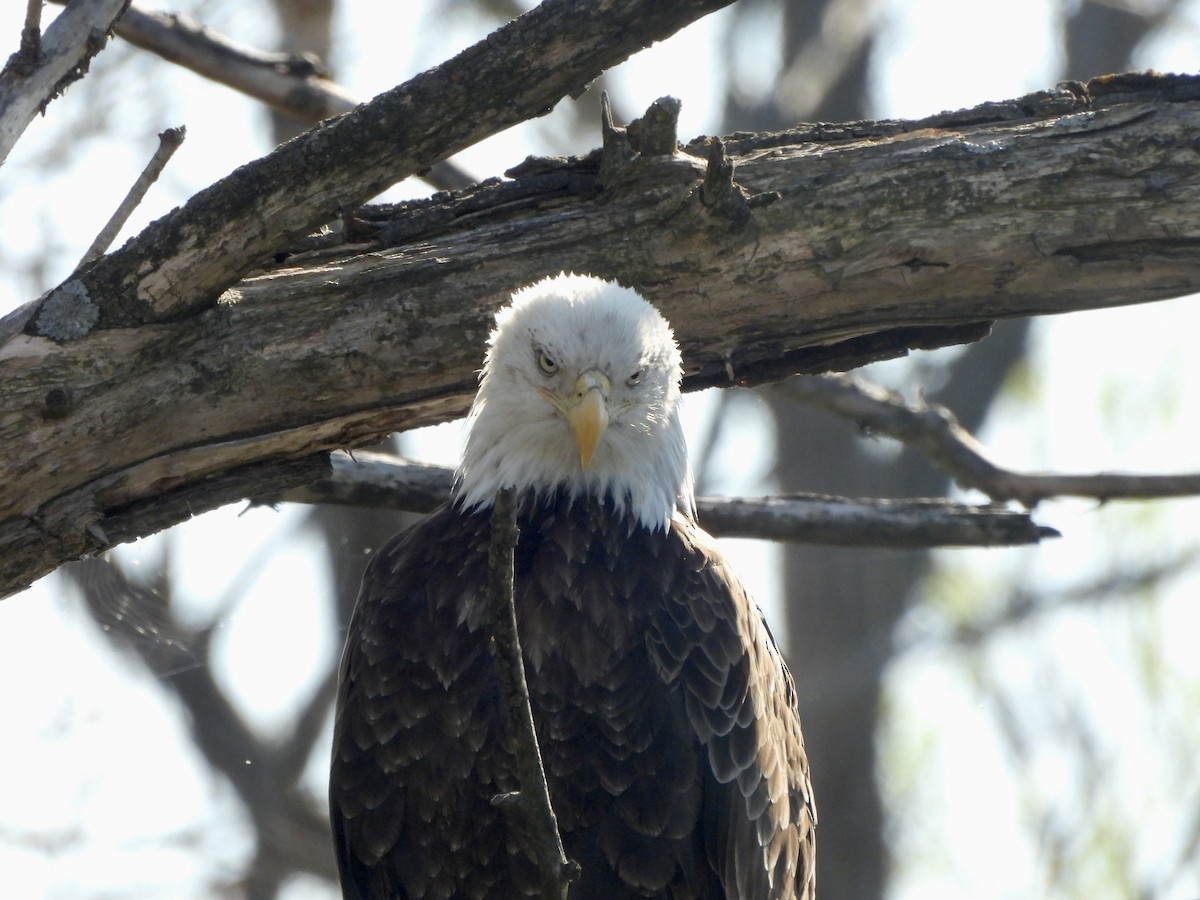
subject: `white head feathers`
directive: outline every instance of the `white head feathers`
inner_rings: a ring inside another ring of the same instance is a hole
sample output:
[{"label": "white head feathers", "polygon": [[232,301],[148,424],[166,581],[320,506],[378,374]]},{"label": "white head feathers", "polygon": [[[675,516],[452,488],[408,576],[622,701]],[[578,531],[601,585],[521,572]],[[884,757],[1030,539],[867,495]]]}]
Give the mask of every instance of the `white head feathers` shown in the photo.
[{"label": "white head feathers", "polygon": [[457,500],[466,508],[488,507],[501,487],[531,490],[543,496],[561,489],[571,496],[611,497],[618,511],[631,513],[647,528],[664,528],[676,510],[694,516],[693,487],[679,415],[681,358],[670,328],[662,316],[633,290],[595,277],[561,274],[516,291],[510,304],[498,312],[471,417],[470,431],[457,479]]}]

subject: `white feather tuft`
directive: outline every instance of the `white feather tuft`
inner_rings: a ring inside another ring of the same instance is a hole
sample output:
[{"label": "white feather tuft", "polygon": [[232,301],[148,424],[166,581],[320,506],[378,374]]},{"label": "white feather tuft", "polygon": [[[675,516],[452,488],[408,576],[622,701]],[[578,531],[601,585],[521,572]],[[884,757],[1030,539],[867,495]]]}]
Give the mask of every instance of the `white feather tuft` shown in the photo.
[{"label": "white feather tuft", "polygon": [[[497,315],[471,416],[470,429],[456,484],[457,500],[467,509],[488,507],[501,487],[533,491],[543,497],[561,489],[571,496],[611,497],[618,511],[631,513],[648,528],[664,528],[677,510],[694,518],[693,485],[679,416],[681,358],[670,327],[658,311],[631,289],[598,278],[563,273],[521,289]],[[578,446],[568,422],[541,392],[548,389],[566,392],[579,375],[595,368],[606,374],[613,384],[608,401],[610,422],[586,471],[582,468]],[[542,353],[555,362],[557,371],[547,374],[538,363]]]}]

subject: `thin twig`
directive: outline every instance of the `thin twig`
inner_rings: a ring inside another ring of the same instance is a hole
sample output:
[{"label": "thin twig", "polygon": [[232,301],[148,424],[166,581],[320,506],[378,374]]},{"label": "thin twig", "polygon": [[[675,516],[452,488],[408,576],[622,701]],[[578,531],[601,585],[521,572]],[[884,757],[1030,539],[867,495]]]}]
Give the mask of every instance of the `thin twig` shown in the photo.
[{"label": "thin twig", "polygon": [[[182,627],[172,613],[171,591],[179,584],[168,563],[152,574],[149,584],[131,579],[113,560],[87,559],[63,570],[67,579],[79,589],[90,614],[112,646],[133,654],[157,679],[162,689],[174,695],[190,716],[196,748],[216,773],[226,776],[250,812],[258,841],[257,851],[247,870],[259,865],[270,870],[306,872],[327,880],[336,876],[331,855],[327,853],[328,826],[296,783],[298,747],[258,738],[214,680],[209,661],[212,642],[219,629],[216,621],[198,630]],[[313,741],[321,729],[302,720],[295,733],[298,740]],[[319,689],[323,698],[321,722],[328,713],[332,673]]]},{"label": "thin twig", "polygon": [[41,43],[41,14],[42,0],[27,0],[26,14],[18,51],[9,58],[8,66],[19,75],[29,76],[44,60]]},{"label": "thin twig", "polygon": [[[883,546],[921,548],[940,546],[1006,546],[1030,544],[1059,534],[1055,530],[1035,524],[1026,513],[993,506],[976,506],[937,499],[881,500],[807,495],[791,495],[779,497],[747,498],[699,497],[697,503],[699,522],[713,534],[845,546]],[[331,472],[326,478],[276,497],[259,497],[258,502],[336,503],[428,513],[450,497],[454,473],[450,468],[404,460],[393,456],[360,452],[353,459],[346,453],[331,453]]]},{"label": "thin twig", "polygon": [[174,153],[182,143],[186,135],[186,127],[180,126],[165,130],[159,134],[160,143],[154,154],[121,203],[81,259],[78,268],[104,254],[133,212],[145,196],[151,186],[157,179]]},{"label": "thin twig", "polygon": [[520,819],[516,833],[525,839],[524,851],[542,876],[541,896],[547,900],[565,900],[570,883],[579,877],[579,867],[566,858],[551,802],[534,723],[518,635],[513,586],[515,550],[519,535],[512,489],[504,489],[497,494],[491,520],[491,541],[489,547],[489,599],[491,604],[498,673],[505,704],[508,733],[513,746],[519,791],[495,797],[493,803]]},{"label": "thin twig", "polygon": [[1200,559],[1200,549],[1190,549],[1169,559],[1129,570],[1122,568],[1093,580],[1056,591],[1015,589],[998,608],[968,620],[953,623],[949,633],[935,627],[898,646],[896,652],[907,652],[926,646],[944,647],[953,646],[970,649],[982,647],[1004,629],[1020,625],[1037,617],[1071,608],[1125,601],[1148,591],[1158,590],[1171,581],[1193,574]]},{"label": "thin twig", "polygon": [[844,375],[797,378],[787,382],[787,391],[802,401],[854,421],[867,431],[885,434],[924,454],[930,461],[964,487],[977,489],[997,501],[1015,500],[1030,509],[1046,498],[1070,496],[1106,501],[1116,499],[1149,499],[1200,495],[1200,473],[1153,475],[1108,472],[1079,475],[1016,472],[999,466],[987,458],[985,450],[944,406],[907,404],[898,394]]}]

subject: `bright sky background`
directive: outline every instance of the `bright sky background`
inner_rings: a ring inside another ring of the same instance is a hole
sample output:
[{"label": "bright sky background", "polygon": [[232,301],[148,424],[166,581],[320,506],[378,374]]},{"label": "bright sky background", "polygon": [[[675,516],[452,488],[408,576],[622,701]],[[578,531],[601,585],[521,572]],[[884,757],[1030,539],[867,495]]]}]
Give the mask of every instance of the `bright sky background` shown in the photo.
[{"label": "bright sky background", "polygon": [[[1196,774],[1165,769],[1151,750],[1165,737],[1137,687],[1148,666],[1158,672],[1162,704],[1195,703],[1200,676],[1196,577],[1180,583],[1153,609],[1064,610],[995,642],[983,664],[934,641],[965,602],[987,610],[1009,582],[1071,585],[1088,579],[1098,556],[1137,563],[1196,546],[1197,502],[1182,501],[1154,507],[1117,506],[1098,513],[1091,504],[1051,504],[1038,516],[1067,537],[1040,551],[945,551],[946,572],[931,588],[931,603],[906,621],[900,639],[924,646],[903,656],[893,671],[884,775],[898,807],[920,789],[937,798],[936,818],[914,814],[908,839],[944,847],[896,883],[895,897],[1026,897],[1040,883],[1024,819],[1045,796],[1076,796],[1051,711],[1044,714],[1046,739],[1025,772],[1042,792],[1014,786],[1011,758],[997,745],[993,715],[975,684],[995,676],[1035,702],[1046,679],[1104,686],[1084,707],[1097,730],[1125,732],[1127,745],[1109,761],[1132,815],[1169,851],[1187,812],[1171,806],[1171,787]],[[186,723],[136,665],[114,655],[56,578],[0,604],[0,837],[0,897],[200,897],[195,886],[220,871],[235,879],[251,835],[232,814],[229,788],[197,779]],[[982,437],[997,460],[1014,467],[1183,471],[1196,468],[1193,435],[1200,363],[1188,343],[1197,328],[1191,300],[1050,320],[1037,331],[1036,369],[1049,373],[1028,385],[1024,397],[1006,401]],[[45,287],[65,277],[154,149],[144,138],[169,125],[187,124],[188,139],[126,231],[126,236],[244,161],[266,151],[263,116],[256,105],[146,56],[126,63],[129,95],[116,99],[109,138],[89,139],[88,156],[44,177],[37,163],[68,138],[57,123],[78,120],[77,90],[52,104],[0,171],[0,220],[6,252],[59,249]],[[337,648],[324,610],[325,573],[313,564],[311,538],[297,532],[298,512],[230,508],[124,550],[124,559],[150,567],[170,548],[189,613],[201,621],[214,613],[251,553],[264,557],[251,599],[223,622],[216,672],[259,728],[278,728]],[[873,72],[878,116],[914,116],[1013,96],[1054,83],[1061,55],[1051,36],[1060,5],[1041,1],[886,0],[874,5],[886,37]],[[366,99],[486,34],[486,22],[383,21],[384,5],[343,1],[336,33],[338,79]],[[667,93],[682,99],[681,137],[714,131],[721,67],[697,64],[723,37],[728,14],[717,14],[630,61],[614,75],[620,104],[632,111]],[[767,492],[766,411],[745,404],[746,426],[728,430],[719,456],[726,494]],[[557,126],[553,115],[469,149],[459,160],[478,176],[497,174],[520,160]],[[270,46],[271,22],[233,3],[175,5],[249,45]],[[1195,2],[1188,28],[1158,36],[1144,51],[1144,63],[1163,70],[1200,71]],[[773,546],[731,541],[739,570],[769,609],[779,603]],[[461,428],[453,423],[419,439],[420,450],[448,463]],[[0,54],[14,50],[24,4],[11,0],[0,7]],[[32,297],[0,271],[0,315]],[[1058,649],[1058,667],[1028,672],[1029,644]],[[1129,640],[1130,628],[1141,628],[1162,656],[1151,667]],[[708,406],[693,399],[690,432],[700,434]],[[328,897],[306,882],[295,883],[289,898]],[[1092,897],[1118,897],[1099,872]],[[1198,877],[1167,900],[1200,895]],[[49,232],[39,224],[46,209],[59,211]],[[572,149],[588,150],[599,141],[593,133]]]}]

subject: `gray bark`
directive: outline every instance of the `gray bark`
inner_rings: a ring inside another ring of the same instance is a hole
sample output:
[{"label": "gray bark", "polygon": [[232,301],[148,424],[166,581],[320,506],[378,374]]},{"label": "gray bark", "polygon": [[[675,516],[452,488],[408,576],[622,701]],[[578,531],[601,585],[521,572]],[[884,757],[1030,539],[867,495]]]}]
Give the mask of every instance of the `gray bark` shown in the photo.
[{"label": "gray bark", "polygon": [[[190,283],[177,282],[183,295],[131,318],[122,285],[177,277],[166,270],[188,258],[201,270],[232,265],[239,217],[207,241],[177,223],[195,215],[190,204],[37,302],[0,321],[0,560],[0,592],[11,592],[67,561],[242,495],[271,493],[319,476],[327,464],[312,455],[462,414],[472,392],[492,311],[520,284],[567,267],[617,278],[640,288],[672,321],[683,346],[689,387],[756,384],[797,372],[841,369],[915,348],[978,339],[990,319],[1148,301],[1200,290],[1200,171],[1194,137],[1200,122],[1200,78],[1138,76],[1103,80],[918,122],[863,123],[728,140],[729,159],[705,163],[712,141],[673,156],[622,155],[526,165],[515,181],[353,219],[343,237],[322,238],[282,263],[265,265],[214,301],[201,302]],[[201,205],[216,213],[260,166],[277,171],[269,156],[208,189]],[[737,183],[714,176],[733,161]],[[266,212],[255,228],[271,229]]]},{"label": "gray bark", "polygon": [[[925,547],[948,546],[989,546],[1029,544],[1059,535],[1055,530],[1036,525],[1028,515],[999,506],[974,506],[933,499],[887,501],[808,495],[752,498],[696,497],[697,520],[712,535],[850,546]],[[393,456],[360,452],[353,455],[332,453],[330,476],[277,497],[255,498],[265,502],[285,501],[320,504],[321,509],[335,504],[429,513],[451,497],[453,468],[404,460]]]},{"label": "gray bark", "polygon": [[82,77],[87,72],[91,59],[106,46],[109,31],[125,9],[129,0],[77,0],[48,26],[38,42],[38,58],[32,62],[15,54],[0,73],[0,165],[4,162],[12,148],[33,119],[72,82]]},{"label": "gray bark", "polygon": [[[688,340],[689,385],[760,382],[796,371],[841,369],[917,346],[971,339],[984,321],[1034,301],[1038,312],[1139,301],[1191,291],[1195,184],[1177,173],[1195,163],[1184,126],[1168,128],[1168,145],[1155,149],[1160,109],[1110,118],[1120,103],[1182,104],[1189,128],[1196,95],[1187,81],[1094,82],[1087,98],[1072,91],[911,123],[863,123],[728,140],[741,191],[699,181],[702,163],[648,159],[600,177],[594,161],[534,165],[506,189],[491,188],[351,220],[351,237],[289,244],[293,236],[358,202],[331,202],[318,184],[331,166],[343,166],[338,196],[361,196],[333,141],[305,143],[311,161],[292,156],[218,185],[197,217],[177,217],[177,236],[200,230],[196,247],[140,239],[116,267],[121,291],[95,287],[88,270],[41,306],[0,326],[0,554],[0,597],[67,558],[167,526],[204,509],[246,496],[276,493],[330,473],[324,448],[368,442],[395,422],[433,421],[464,408],[488,316],[508,288],[559,268],[584,268],[629,280],[664,305]],[[806,730],[822,803],[822,895],[868,897],[882,890],[886,856],[872,756],[881,674],[892,651],[890,624],[904,610],[923,563],[916,554],[819,551],[790,565],[793,665],[805,697]],[[199,745],[254,811],[260,846],[245,883],[251,894],[269,896],[290,871],[332,874],[321,817],[293,793],[332,688],[328,681],[313,695],[286,755],[259,744],[197,669],[198,649],[181,668],[171,653],[190,644],[185,634],[159,648],[170,671],[189,669],[178,692],[204,733],[225,738]],[[332,555],[343,626],[357,588],[362,552],[398,526],[387,514],[326,506],[315,525],[357,552]],[[790,416],[787,448],[845,468],[857,439]],[[825,97],[861,98],[870,33],[844,59]],[[1100,30],[1132,46],[1140,17],[1085,1],[1076,15],[1111,24]],[[975,375],[951,384],[964,400],[946,400],[973,422],[984,413]],[[172,284],[163,312],[126,288],[147,273]],[[304,174],[291,201],[273,194],[254,220],[260,196],[239,190]],[[806,487],[884,495],[890,487],[870,478],[846,483],[803,480]],[[980,348],[1008,359],[1021,348],[1018,332],[1009,329]],[[366,160],[358,176],[390,179],[412,162]],[[781,120],[743,109],[729,121],[764,129]],[[266,89],[318,78],[299,63]],[[823,3],[792,3],[788,15],[816,20]],[[1067,40],[1072,59],[1096,45],[1074,29]],[[136,600],[136,587],[98,577],[87,579]],[[432,159],[441,146],[418,133],[410,145]],[[226,285],[240,306],[218,309],[211,299]],[[1089,219],[1120,182],[1110,218]],[[778,252],[765,266],[757,255],[763,235]],[[881,242],[890,235],[914,246],[911,257]],[[756,191],[763,202],[746,221],[745,195]],[[1070,286],[1072,254],[1087,283]],[[405,355],[403,335],[414,336],[421,353]],[[943,287],[928,306],[918,302],[933,283]],[[925,473],[922,490],[938,491],[941,478]],[[75,570],[82,575],[111,569],[88,561]],[[1006,122],[1005,136],[988,141],[988,127]],[[1028,135],[1051,149],[1036,160]],[[1161,161],[1182,149],[1185,155],[1173,170]],[[1105,294],[1106,267],[1120,276]],[[246,234],[259,243],[228,248]],[[971,248],[981,234],[996,243]]]}]

